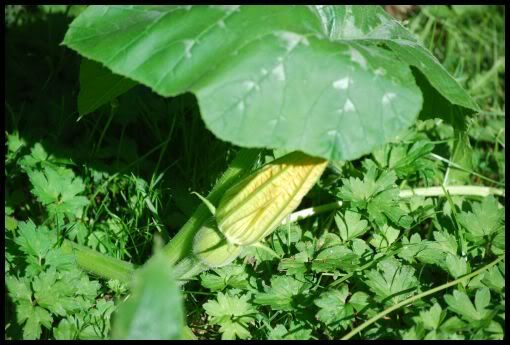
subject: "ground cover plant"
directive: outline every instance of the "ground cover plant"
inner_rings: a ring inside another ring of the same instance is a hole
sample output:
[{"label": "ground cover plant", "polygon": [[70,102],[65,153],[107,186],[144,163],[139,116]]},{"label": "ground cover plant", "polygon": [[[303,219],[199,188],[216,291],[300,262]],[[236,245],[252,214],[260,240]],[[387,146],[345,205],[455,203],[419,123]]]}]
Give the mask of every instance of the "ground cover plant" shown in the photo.
[{"label": "ground cover plant", "polygon": [[503,339],[505,315],[505,240],[504,11],[500,6],[413,6],[400,23],[376,6],[6,6],[5,263],[5,339]]}]

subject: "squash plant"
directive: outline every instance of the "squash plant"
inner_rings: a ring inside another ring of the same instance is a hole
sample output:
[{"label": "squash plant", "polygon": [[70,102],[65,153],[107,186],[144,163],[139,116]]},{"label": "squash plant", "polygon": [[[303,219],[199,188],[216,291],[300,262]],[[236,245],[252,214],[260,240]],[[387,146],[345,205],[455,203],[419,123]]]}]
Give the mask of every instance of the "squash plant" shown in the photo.
[{"label": "squash plant", "polygon": [[[320,176],[329,161],[355,160],[381,146],[414,123],[416,119],[440,117],[459,131],[463,130],[465,117],[479,110],[476,104],[429,51],[418,43],[416,38],[378,6],[232,6],[160,6],[130,5],[126,6],[90,6],[72,22],[63,43],[84,57],[80,71],[81,90],[78,99],[79,116],[84,116],[140,83],[166,98],[189,92],[196,96],[202,118],[209,130],[219,138],[242,148],[226,172],[190,219],[162,250],[179,279],[189,278],[206,269],[227,264],[237,257],[245,246],[256,245],[291,213]],[[129,264],[99,257],[67,241],[67,249],[77,251],[78,262],[86,269],[100,275],[129,281],[134,268]],[[250,170],[257,159],[260,148],[278,149],[290,153],[249,175]]]}]

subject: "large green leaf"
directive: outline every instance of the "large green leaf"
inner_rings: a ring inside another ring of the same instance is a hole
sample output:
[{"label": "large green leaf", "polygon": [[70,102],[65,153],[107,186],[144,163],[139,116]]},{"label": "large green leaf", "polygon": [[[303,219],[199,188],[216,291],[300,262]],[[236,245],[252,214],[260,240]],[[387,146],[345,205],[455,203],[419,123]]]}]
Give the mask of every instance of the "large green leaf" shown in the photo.
[{"label": "large green leaf", "polygon": [[124,93],[137,84],[134,81],[112,73],[106,68],[95,62],[87,59],[83,59],[80,68],[80,92],[78,96],[78,110],[81,117],[95,110],[102,105],[107,102]]},{"label": "large green leaf", "polygon": [[392,50],[398,58],[399,62],[411,66],[418,85],[422,91],[424,102],[420,115],[424,119],[438,117],[443,119],[460,129],[465,129],[465,116],[472,114],[474,110],[479,110],[477,105],[468,94],[427,49],[420,45],[414,36],[404,28],[380,7],[376,6],[315,6],[321,17],[324,30],[332,40],[359,40],[363,42],[377,42]]},{"label": "large green leaf", "polygon": [[[357,158],[382,144],[413,123],[422,108],[422,93],[417,85],[410,64],[422,68],[421,63],[431,66],[427,71],[441,73],[432,79],[426,74],[433,86],[441,89],[451,103],[470,108],[471,104],[458,85],[426,50],[417,45],[407,31],[383,15],[380,7],[308,6],[91,6],[71,24],[63,43],[89,59],[100,62],[114,72],[148,86],[163,96],[172,96],[191,91],[197,96],[202,116],[208,128],[219,138],[243,147],[265,147],[298,150],[328,159],[348,160]],[[431,60],[419,58],[413,60],[409,42]],[[343,26],[337,26],[343,18]]]},{"label": "large green leaf", "polygon": [[113,339],[124,339],[171,340],[183,338],[184,316],[183,304],[179,289],[173,276],[171,266],[166,258],[161,254],[156,254],[142,268],[136,271],[134,276],[131,296],[119,306],[115,314],[112,332]]}]

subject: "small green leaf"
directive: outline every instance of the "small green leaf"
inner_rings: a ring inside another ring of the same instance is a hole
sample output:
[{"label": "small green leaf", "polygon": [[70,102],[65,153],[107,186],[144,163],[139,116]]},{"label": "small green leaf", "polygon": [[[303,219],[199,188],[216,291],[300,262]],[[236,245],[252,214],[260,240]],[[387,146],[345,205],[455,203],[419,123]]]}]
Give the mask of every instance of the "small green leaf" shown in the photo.
[{"label": "small green leaf", "polygon": [[307,340],[311,339],[312,329],[307,328],[306,324],[296,321],[292,320],[288,329],[283,325],[279,324],[268,333],[267,339],[272,340]]},{"label": "small green leaf", "polygon": [[374,252],[372,248],[364,241],[360,239],[353,239],[352,242],[351,247],[353,251],[356,255],[362,259],[367,260],[367,258],[372,256]]},{"label": "small green leaf", "polygon": [[248,275],[245,271],[243,267],[238,265],[230,265],[225,267],[214,269],[214,273],[210,272],[201,273],[200,277],[202,286],[206,287],[212,291],[219,291],[223,290],[227,287],[231,286],[230,287],[243,289],[247,288],[248,284]]},{"label": "small green leaf", "polygon": [[498,292],[501,292],[505,286],[504,268],[502,269],[499,265],[491,267],[489,270],[487,270],[483,277],[482,282],[491,289],[492,289]]},{"label": "small green leaf", "polygon": [[377,169],[374,167],[368,169],[363,178],[363,180],[351,177],[348,179],[342,179],[343,185],[340,190],[339,196],[344,200],[353,202],[354,205],[362,204],[367,202],[374,196],[382,192],[393,188],[397,177],[393,171],[383,171],[377,178]]},{"label": "small green leaf", "polygon": [[19,150],[24,146],[26,145],[26,143],[24,139],[19,137],[19,132],[15,132],[11,134],[7,133],[7,148],[10,154],[11,153],[15,153]]},{"label": "small green leaf", "polygon": [[361,214],[347,210],[343,217],[339,214],[335,215],[335,222],[340,232],[340,236],[344,242],[348,241],[352,239],[360,236],[365,233],[368,229],[368,222],[365,220],[361,220]]},{"label": "small green leaf", "polygon": [[42,331],[41,325],[50,330],[53,319],[48,311],[38,306],[30,306],[24,311],[27,312],[27,317],[26,322],[23,328],[23,340],[30,340],[39,339]]},{"label": "small green leaf", "polygon": [[416,255],[422,251],[423,251],[426,246],[421,239],[421,237],[418,233],[414,233],[409,240],[405,235],[402,239],[402,249],[399,250],[398,256],[410,263],[413,263],[417,260]]},{"label": "small green leaf", "polygon": [[56,239],[53,233],[52,233],[45,227],[36,227],[36,226],[31,219],[26,222],[19,222],[19,234],[15,241],[20,247],[20,250],[27,254],[40,258],[45,257],[54,244]]},{"label": "small green leaf", "polygon": [[491,297],[490,294],[490,290],[487,288],[482,288],[478,290],[477,291],[475,295],[475,306],[478,311],[482,314],[485,310],[486,307],[489,306]]},{"label": "small green leaf", "polygon": [[504,209],[498,207],[498,202],[492,195],[483,199],[482,203],[472,203],[473,212],[463,212],[458,216],[461,224],[468,232],[468,238],[475,242],[479,241],[485,236],[489,236],[496,232],[502,231],[503,229]]},{"label": "small green leaf", "polygon": [[15,301],[20,301],[24,300],[30,302],[32,301],[32,293],[29,280],[26,278],[20,278],[18,279],[12,276],[7,276],[5,282],[10,297]]},{"label": "small green leaf", "polygon": [[74,325],[68,320],[67,319],[63,319],[59,322],[58,326],[53,328],[53,336],[54,336],[56,340],[72,340],[76,339],[76,334],[77,336],[78,331]]},{"label": "small green leaf", "polygon": [[299,303],[297,296],[305,291],[308,287],[308,285],[290,276],[273,276],[271,279],[271,283],[270,287],[265,287],[265,292],[256,294],[254,300],[255,303],[269,306],[274,310],[292,311]]},{"label": "small green leaf", "polygon": [[485,308],[490,302],[490,293],[487,288],[483,288],[478,290],[475,297],[475,304],[474,306],[467,294],[464,292],[456,290],[453,291],[453,295],[445,295],[444,298],[450,309],[465,319],[466,321],[471,322],[475,321],[482,320],[487,312]]},{"label": "small green leaf", "polygon": [[377,295],[380,300],[389,303],[396,303],[410,296],[415,291],[418,286],[418,281],[414,274],[416,270],[410,266],[400,264],[395,258],[389,258],[382,261],[377,264],[377,270],[371,270],[366,273],[366,280],[364,281],[373,292]]},{"label": "small green leaf", "polygon": [[379,249],[383,249],[388,247],[397,240],[400,233],[400,231],[388,225],[384,225],[378,232],[374,233],[372,237],[369,242],[374,248]]},{"label": "small green leaf", "polygon": [[439,247],[444,251],[453,255],[457,255],[458,245],[455,236],[445,231],[434,231],[433,234],[435,240]]},{"label": "small green leaf", "polygon": [[465,329],[467,324],[456,316],[452,316],[454,317],[451,317],[443,323],[440,327],[441,331],[447,333],[452,333],[461,331]]},{"label": "small green leaf", "polygon": [[19,161],[19,165],[20,165],[22,169],[28,172],[30,169],[34,168],[39,164],[46,163],[49,158],[50,158],[48,154],[42,145],[37,141],[31,149],[31,154],[25,156]]},{"label": "small green leaf", "polygon": [[33,187],[31,191],[43,205],[47,206],[50,214],[55,215],[64,214],[69,217],[73,217],[81,215],[82,210],[89,202],[86,197],[77,195],[84,191],[85,187],[81,178],[75,176],[71,170],[60,167],[56,169],[49,166],[44,166],[42,171],[35,170],[31,170],[27,172]]},{"label": "small green leaf", "polygon": [[456,256],[449,253],[447,253],[446,258],[446,266],[449,272],[453,277],[457,278],[468,273],[469,273],[469,265],[466,258],[460,258]]},{"label": "small green leaf", "polygon": [[340,269],[344,271],[350,271],[358,266],[359,262],[359,258],[353,251],[342,245],[336,245],[326,248],[319,252],[312,262],[312,270],[316,272],[331,272],[335,270]]},{"label": "small green leaf", "polygon": [[351,325],[354,315],[353,307],[348,303],[346,301],[348,294],[348,290],[347,285],[343,285],[339,290],[331,290],[321,294],[320,298],[316,299],[314,302],[320,309],[316,315],[317,319],[326,324],[327,327],[331,329],[346,329]]},{"label": "small green leaf", "polygon": [[17,227],[18,221],[13,217],[5,215],[4,218],[5,229],[10,231],[14,231]]},{"label": "small green leaf", "polygon": [[434,304],[429,310],[420,312],[419,316],[420,316],[421,320],[426,328],[430,330],[434,330],[438,329],[446,313],[442,311],[441,307],[438,303],[434,303]]},{"label": "small green leaf", "polygon": [[247,325],[255,320],[256,309],[248,302],[250,295],[243,295],[240,297],[219,292],[217,295],[217,300],[210,300],[204,304],[204,309],[210,318],[210,322],[221,326],[220,330],[223,340],[235,340],[237,336],[240,339],[247,339],[252,338]]},{"label": "small green leaf", "polygon": [[394,150],[392,150],[391,158],[397,161],[390,162],[389,168],[394,169],[397,174],[400,178],[410,175],[416,172],[426,172],[424,171],[431,168],[428,160],[423,158],[432,151],[434,147],[432,143],[425,141],[417,141],[407,150],[403,151],[401,157],[397,160],[395,158]]},{"label": "small green leaf", "polygon": [[358,291],[353,293],[349,301],[349,302],[357,312],[360,312],[369,304],[368,299],[369,299],[369,295],[362,291]]},{"label": "small green leaf", "polygon": [[310,258],[307,252],[303,251],[304,252],[300,252],[289,258],[282,258],[279,262],[278,266],[278,270],[282,271],[286,271],[287,275],[301,275],[305,273],[308,269],[307,263],[309,262]]}]

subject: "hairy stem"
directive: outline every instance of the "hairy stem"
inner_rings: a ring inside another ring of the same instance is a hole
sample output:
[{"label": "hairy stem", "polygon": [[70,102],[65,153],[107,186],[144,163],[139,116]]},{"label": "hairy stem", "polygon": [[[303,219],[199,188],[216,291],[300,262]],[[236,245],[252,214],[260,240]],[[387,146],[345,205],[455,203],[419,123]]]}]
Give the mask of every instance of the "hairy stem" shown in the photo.
[{"label": "hairy stem", "polygon": [[[74,254],[79,267],[93,274],[106,279],[116,279],[125,283],[130,283],[132,275],[136,267],[131,263],[105,255],[90,248],[78,244],[68,240],[64,240],[61,248],[64,253]],[[202,203],[197,209],[190,219],[172,239],[164,246],[163,251],[173,265],[190,253],[193,237],[203,223],[211,216],[209,211]],[[258,158],[260,150],[252,149],[241,149],[228,168],[208,196],[209,200],[214,202],[218,201],[224,191],[235,183],[244,175],[248,173]],[[198,274],[203,270],[193,269],[202,266],[196,265],[189,265],[187,266],[183,263],[180,267],[182,272],[177,275],[181,280],[180,276],[188,278],[191,272]],[[189,273],[182,271],[183,267],[189,267],[190,271]]]},{"label": "hairy stem", "polygon": [[413,302],[422,298],[453,286],[472,278],[480,274],[484,271],[495,265],[499,262],[505,258],[504,254],[490,263],[475,271],[469,274],[450,282],[431,289],[419,294],[406,299],[386,309],[363,323],[341,338],[341,340],[347,340],[381,318],[394,311]]},{"label": "hairy stem", "polygon": [[[207,219],[211,216],[210,212],[205,205],[200,204],[187,222],[173,238],[164,246],[163,251],[173,265],[186,256],[191,253],[193,238],[196,233]],[[228,168],[209,194],[207,198],[210,202],[214,203],[218,202],[220,198],[227,189],[238,181],[243,176],[248,173],[258,158],[260,150],[256,149],[241,149],[236,156]]]},{"label": "hairy stem", "polygon": [[116,279],[125,283],[130,283],[132,275],[136,267],[131,263],[105,255],[90,248],[78,244],[65,239],[60,249],[65,253],[70,254],[74,254],[78,266],[87,271],[98,276],[108,279]]},{"label": "hairy stem", "polygon": [[190,279],[209,269],[210,268],[202,263],[194,255],[189,255],[177,263],[174,267],[174,273],[179,285],[183,285]]}]

